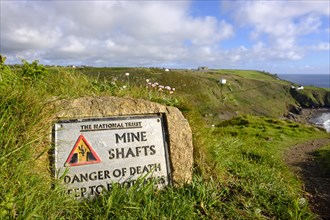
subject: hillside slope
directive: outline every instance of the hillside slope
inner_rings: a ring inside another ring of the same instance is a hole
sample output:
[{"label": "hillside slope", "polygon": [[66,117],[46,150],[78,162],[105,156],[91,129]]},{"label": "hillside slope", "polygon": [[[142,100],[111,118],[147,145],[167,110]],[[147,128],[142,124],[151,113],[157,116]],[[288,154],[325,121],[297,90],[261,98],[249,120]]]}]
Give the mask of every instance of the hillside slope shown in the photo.
[{"label": "hillside slope", "polygon": [[[282,152],[297,143],[329,136],[325,132],[312,126],[299,124],[292,121],[277,119],[287,113],[289,104],[294,109],[300,107],[289,91],[290,83],[279,80],[274,76],[256,71],[218,70],[203,72],[176,70],[168,72],[158,69],[134,68],[86,68],[82,69],[52,68],[47,71],[35,61],[32,65],[27,63],[14,70],[0,62],[0,147],[0,180],[0,219],[174,219],[311,219],[316,216],[308,207],[308,198],[299,179],[291,172],[282,160]],[[149,100],[181,108],[193,131],[194,157],[193,180],[191,184],[176,188],[170,186],[161,191],[155,191],[152,184],[143,187],[138,184],[129,189],[117,187],[93,200],[78,201],[63,194],[63,186],[56,181],[50,165],[54,150],[50,138],[53,112],[46,107],[60,99],[73,99],[87,96],[91,97],[108,96],[129,97]],[[176,88],[173,94],[146,86],[146,79]],[[226,78],[228,83],[222,86],[218,82],[219,78]],[[229,120],[224,120],[236,116]]]},{"label": "hillside slope", "polygon": [[[237,116],[245,114],[249,114],[273,117],[282,117],[287,115],[291,110],[295,114],[302,107],[330,107],[330,90],[312,87],[308,87],[299,91],[291,88],[292,83],[278,79],[275,75],[263,72],[247,70],[215,70],[203,71],[181,70],[174,70],[167,72],[161,69],[137,68],[86,68],[79,70],[84,73],[102,80],[106,80],[110,82],[114,80],[128,80],[123,76],[127,72],[131,73],[129,80],[132,85],[140,86],[145,84],[145,80],[149,79],[153,82],[157,82],[165,86],[168,85],[176,88],[178,93],[189,100],[210,123],[216,123]],[[222,85],[219,81],[221,79],[226,79],[227,83]]]}]

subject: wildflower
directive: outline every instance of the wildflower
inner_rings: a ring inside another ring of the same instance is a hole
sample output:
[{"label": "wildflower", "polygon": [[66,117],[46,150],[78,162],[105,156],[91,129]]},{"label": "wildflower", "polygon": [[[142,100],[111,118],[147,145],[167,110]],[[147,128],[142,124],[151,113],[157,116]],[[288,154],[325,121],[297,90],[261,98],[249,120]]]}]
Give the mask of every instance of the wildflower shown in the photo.
[{"label": "wildflower", "polygon": [[127,72],[127,73],[124,74],[127,76],[129,76],[131,74]]},{"label": "wildflower", "polygon": [[173,94],[173,91],[168,92],[171,94]]},{"label": "wildflower", "polygon": [[163,85],[159,85],[158,87],[158,91],[161,92],[163,91],[164,87]]},{"label": "wildflower", "polygon": [[301,207],[305,205],[306,203],[306,199],[304,198],[300,198],[298,201],[298,203]]},{"label": "wildflower", "polygon": [[126,89],[128,87],[125,85],[121,87],[124,89]]},{"label": "wildflower", "polygon": [[171,90],[171,87],[170,86],[166,86],[165,89],[169,91]]},{"label": "wildflower", "polygon": [[148,79],[146,79],[146,81],[149,85],[150,80]]},{"label": "wildflower", "polygon": [[173,88],[172,87],[172,91],[175,91],[177,89]]}]

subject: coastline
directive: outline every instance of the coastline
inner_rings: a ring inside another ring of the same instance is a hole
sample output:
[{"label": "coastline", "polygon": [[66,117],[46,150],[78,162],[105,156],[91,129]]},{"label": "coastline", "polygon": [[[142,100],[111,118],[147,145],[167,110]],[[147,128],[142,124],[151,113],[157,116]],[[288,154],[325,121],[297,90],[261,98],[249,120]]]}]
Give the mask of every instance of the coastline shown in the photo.
[{"label": "coastline", "polygon": [[330,127],[325,127],[324,122],[325,124],[326,120],[330,122],[330,116],[329,117],[325,119],[323,116],[325,115],[323,114],[330,115],[330,109],[330,108],[302,108],[297,115],[291,112],[287,117],[288,118],[291,120],[301,123],[305,123],[313,125],[317,127],[325,130],[328,132],[330,132]]}]

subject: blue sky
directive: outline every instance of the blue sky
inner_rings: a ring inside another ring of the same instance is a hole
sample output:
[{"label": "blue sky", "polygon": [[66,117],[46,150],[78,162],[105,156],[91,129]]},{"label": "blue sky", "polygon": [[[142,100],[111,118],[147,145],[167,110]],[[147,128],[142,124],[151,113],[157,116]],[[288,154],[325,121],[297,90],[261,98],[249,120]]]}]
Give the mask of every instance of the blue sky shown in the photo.
[{"label": "blue sky", "polygon": [[8,63],[20,63],[21,58],[31,61],[36,59],[45,64],[71,65],[115,66],[186,68],[196,68],[200,66],[221,69],[227,68],[234,69],[257,69],[279,74],[293,73],[318,74],[329,74],[330,32],[329,18],[330,14],[330,2],[326,0],[244,1],[118,1],[31,1],[1,0],[1,38],[0,53],[6,56]]}]

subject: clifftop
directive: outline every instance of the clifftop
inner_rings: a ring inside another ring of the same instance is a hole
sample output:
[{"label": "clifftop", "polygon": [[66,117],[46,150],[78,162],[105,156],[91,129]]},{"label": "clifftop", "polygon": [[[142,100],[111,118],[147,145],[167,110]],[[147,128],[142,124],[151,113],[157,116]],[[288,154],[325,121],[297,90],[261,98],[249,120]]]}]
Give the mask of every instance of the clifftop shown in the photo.
[{"label": "clifftop", "polygon": [[130,72],[130,76],[129,80],[130,84],[140,86],[144,84],[146,79],[163,84],[164,86],[169,85],[176,88],[177,93],[189,100],[190,104],[200,112],[209,123],[216,123],[243,114],[248,114],[275,117],[287,116],[290,112],[297,113],[303,108],[330,108],[330,90],[314,87],[306,87],[302,90],[291,89],[292,83],[280,79],[275,75],[266,72],[249,70],[208,70],[204,72],[188,70],[172,70],[169,72],[161,69],[143,68],[85,68],[80,70],[84,73],[100,80],[112,81],[116,79],[126,80],[123,76],[126,72]]}]

